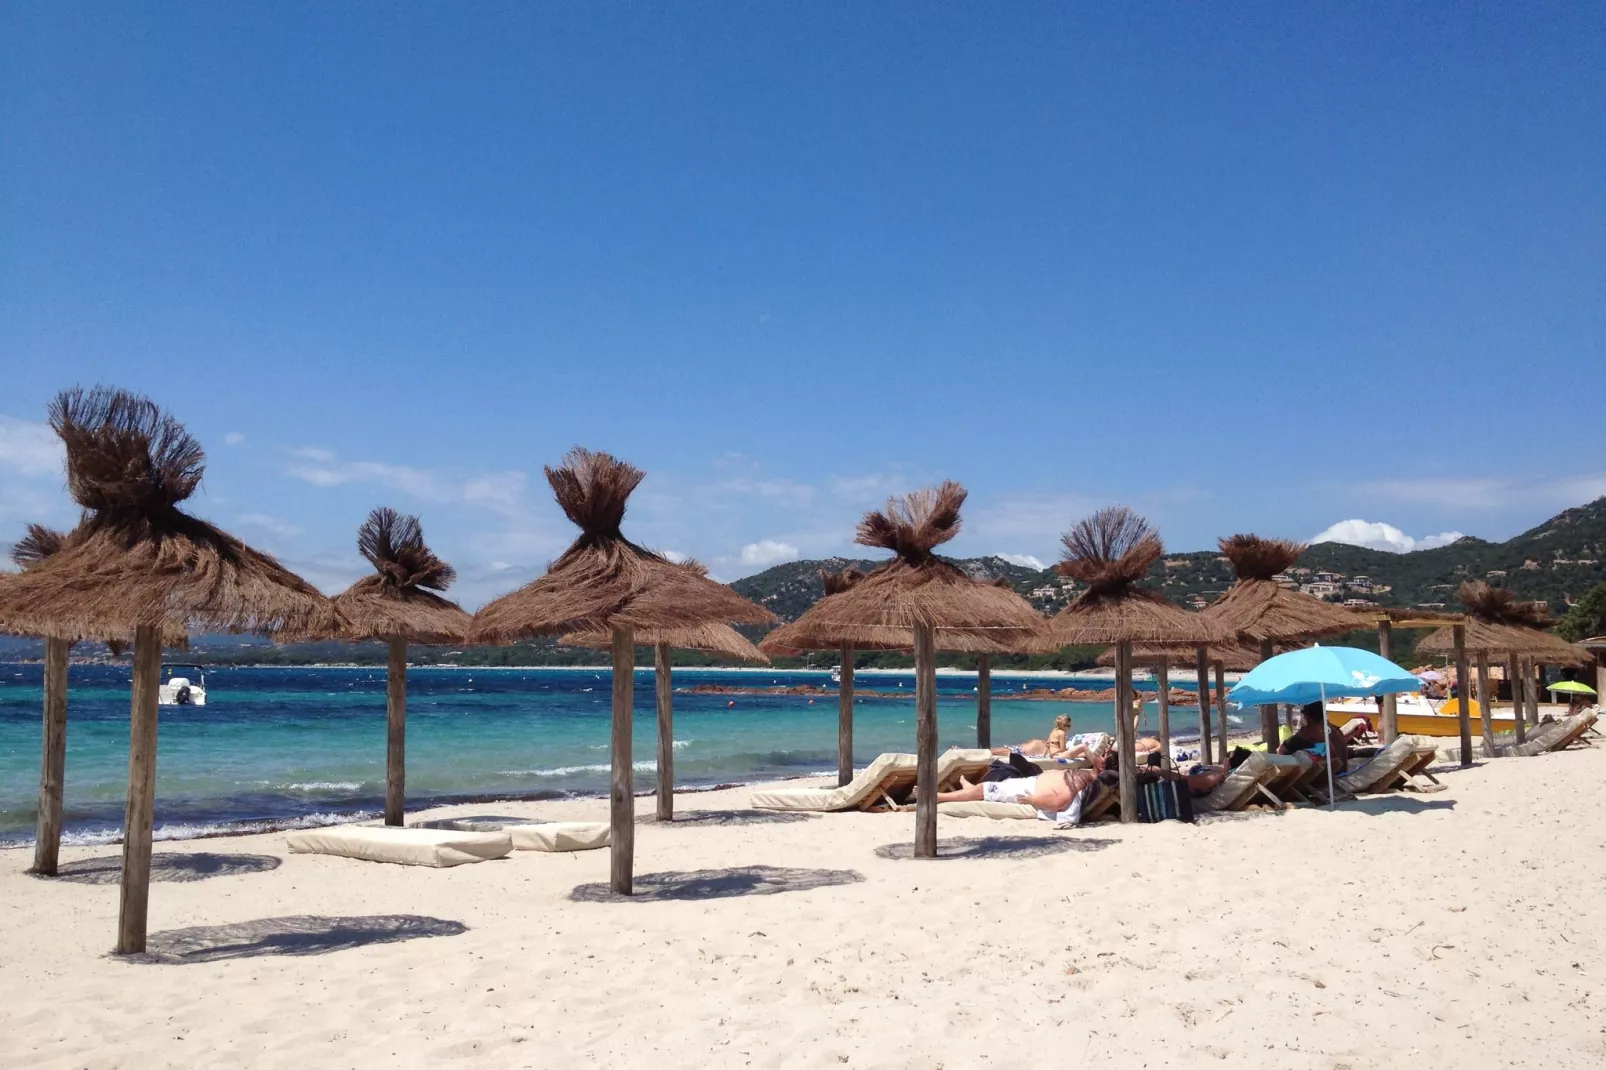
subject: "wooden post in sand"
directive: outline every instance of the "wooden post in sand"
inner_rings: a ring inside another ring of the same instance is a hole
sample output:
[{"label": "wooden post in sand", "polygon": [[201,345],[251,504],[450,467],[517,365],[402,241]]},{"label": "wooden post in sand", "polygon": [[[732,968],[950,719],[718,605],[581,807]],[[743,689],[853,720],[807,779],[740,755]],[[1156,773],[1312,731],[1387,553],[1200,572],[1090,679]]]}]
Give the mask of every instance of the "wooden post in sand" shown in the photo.
[{"label": "wooden post in sand", "polygon": [[1524,723],[1524,688],[1521,662],[1517,655],[1509,654],[1507,661],[1507,677],[1511,695],[1515,739],[1518,744],[1525,742],[1526,733]]},{"label": "wooden post in sand", "polygon": [[1120,814],[1120,823],[1134,823],[1137,819],[1137,806],[1135,786],[1135,757],[1134,724],[1130,714],[1132,702],[1132,645],[1130,640],[1121,640],[1116,643],[1115,719],[1118,754],[1118,779]]},{"label": "wooden post in sand", "polygon": [[1228,741],[1229,725],[1224,678],[1224,662],[1219,660],[1214,663],[1217,712],[1219,726],[1220,760],[1224,764],[1228,761],[1230,750]]},{"label": "wooden post in sand", "polygon": [[1173,766],[1171,744],[1169,694],[1170,687],[1168,659],[1162,655],[1156,667],[1156,677],[1158,700],[1159,738],[1161,745],[1161,754],[1166,768]]},{"label": "wooden post in sand", "polygon": [[841,645],[841,657],[839,691],[838,746],[838,771],[839,787],[850,783],[854,776],[853,747],[853,718],[854,682],[853,645],[844,641]]},{"label": "wooden post in sand", "polygon": [[1606,696],[1606,649],[1598,649],[1594,652],[1596,661],[1595,668],[1595,689],[1597,693],[1597,703],[1601,700],[1602,696]]},{"label": "wooden post in sand", "polygon": [[612,634],[610,818],[610,882],[613,892],[623,895],[633,894],[633,856],[634,822],[632,727],[634,682],[633,673],[634,651],[632,629],[627,626],[615,626]]},{"label": "wooden post in sand", "polygon": [[1198,713],[1200,748],[1200,763],[1207,765],[1212,764],[1212,759],[1209,678],[1209,667],[1206,646],[1200,645],[1195,647],[1195,665],[1198,700]]},{"label": "wooden post in sand", "polygon": [[991,748],[991,702],[990,679],[990,654],[979,654],[977,666],[978,677],[977,688],[977,747],[981,749]]},{"label": "wooden post in sand", "polygon": [[661,822],[673,821],[673,782],[672,678],[669,643],[659,642],[654,648],[657,725],[657,766],[656,819]]},{"label": "wooden post in sand", "polygon": [[[1268,753],[1274,753],[1279,744],[1279,725],[1277,704],[1260,705],[1262,737]],[[1262,638],[1259,645],[1260,660],[1262,663],[1270,659],[1274,653],[1273,641],[1268,638]]]},{"label": "wooden post in sand", "polygon": [[[1385,746],[1393,742],[1398,733],[1396,696],[1391,693],[1383,696],[1379,730],[1381,741]],[[1378,622],[1377,628],[1380,656],[1387,660],[1392,660],[1391,645],[1391,635],[1392,621],[1385,617]]]},{"label": "wooden post in sand", "polygon": [[1545,666],[1541,663],[1531,660],[1529,664],[1533,683],[1529,693],[1529,705],[1530,723],[1538,725],[1540,716],[1539,705],[1544,700],[1545,692],[1544,682],[1545,676]]},{"label": "wooden post in sand", "polygon": [[70,642],[64,639],[46,638],[44,654],[41,766],[37,811],[36,844],[32,873],[54,877],[57,873],[61,829],[66,737],[67,662]]},{"label": "wooden post in sand", "polygon": [[405,796],[406,676],[406,640],[394,637],[387,640],[387,727],[385,821],[386,826],[402,826],[404,822]]},{"label": "wooden post in sand", "polygon": [[1487,651],[1480,650],[1477,655],[1477,678],[1482,740],[1486,758],[1493,758],[1496,754],[1494,740],[1492,707],[1494,699],[1491,687]]},{"label": "wooden post in sand", "polygon": [[134,639],[129,761],[128,768],[129,783],[124,826],[123,861],[120,889],[117,954],[143,953],[146,945],[156,762],[158,696],[162,646],[155,628],[146,624],[136,628]]},{"label": "wooden post in sand", "polygon": [[913,629],[916,676],[916,734],[917,776],[916,831],[913,855],[918,858],[935,858],[937,841],[937,731],[934,632],[929,624],[917,623]]},{"label": "wooden post in sand", "polygon": [[1470,766],[1473,761],[1470,724],[1471,677],[1465,641],[1465,625],[1460,623],[1453,625],[1454,655],[1457,675],[1458,719],[1461,750],[1460,763],[1463,767]]}]

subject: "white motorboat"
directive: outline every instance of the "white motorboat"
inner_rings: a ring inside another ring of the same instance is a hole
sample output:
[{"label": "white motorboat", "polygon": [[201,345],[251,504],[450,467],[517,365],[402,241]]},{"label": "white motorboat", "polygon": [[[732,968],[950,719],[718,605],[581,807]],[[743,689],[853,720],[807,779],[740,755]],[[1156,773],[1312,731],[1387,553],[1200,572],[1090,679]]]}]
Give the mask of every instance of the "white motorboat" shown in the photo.
[{"label": "white motorboat", "polygon": [[204,671],[201,666],[190,664],[163,664],[158,699],[160,705],[177,706],[206,706],[206,695]]}]

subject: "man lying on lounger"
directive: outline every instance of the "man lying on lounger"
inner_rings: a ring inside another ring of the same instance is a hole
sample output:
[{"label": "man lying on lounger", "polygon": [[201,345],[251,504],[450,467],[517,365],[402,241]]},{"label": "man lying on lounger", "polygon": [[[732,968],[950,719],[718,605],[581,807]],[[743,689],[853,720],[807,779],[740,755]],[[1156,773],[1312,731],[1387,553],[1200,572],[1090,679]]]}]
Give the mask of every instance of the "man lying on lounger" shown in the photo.
[{"label": "man lying on lounger", "polygon": [[938,803],[978,801],[1026,804],[1038,810],[1040,815],[1050,819],[1068,809],[1074,799],[1096,779],[1104,763],[1095,757],[1090,757],[1090,766],[1082,769],[1055,769],[1038,775],[972,784],[962,780],[963,787],[954,791],[938,792]]}]

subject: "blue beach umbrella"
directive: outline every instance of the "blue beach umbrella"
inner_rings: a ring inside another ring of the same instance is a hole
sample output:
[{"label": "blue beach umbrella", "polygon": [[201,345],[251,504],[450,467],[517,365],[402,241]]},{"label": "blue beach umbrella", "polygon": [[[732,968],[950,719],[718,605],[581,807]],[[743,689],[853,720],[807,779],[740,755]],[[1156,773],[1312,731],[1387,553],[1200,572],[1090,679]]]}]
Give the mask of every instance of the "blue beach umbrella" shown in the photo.
[{"label": "blue beach umbrella", "polygon": [[[1318,645],[1271,657],[1249,672],[1227,693],[1228,700],[1242,706],[1320,702],[1323,708],[1322,721],[1326,724],[1325,703],[1329,697],[1359,697],[1418,691],[1422,682],[1399,665],[1366,650],[1347,647],[1326,647]],[[1326,756],[1330,809],[1335,803],[1331,754]]]}]

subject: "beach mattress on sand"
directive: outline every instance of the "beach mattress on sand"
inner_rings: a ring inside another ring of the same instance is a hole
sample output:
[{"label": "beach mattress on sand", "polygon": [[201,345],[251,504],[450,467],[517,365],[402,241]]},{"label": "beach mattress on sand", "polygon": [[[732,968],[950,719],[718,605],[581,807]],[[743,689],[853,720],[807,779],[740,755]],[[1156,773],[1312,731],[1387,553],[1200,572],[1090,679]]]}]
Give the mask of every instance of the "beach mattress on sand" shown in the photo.
[{"label": "beach mattress on sand", "polygon": [[513,850],[512,837],[506,832],[466,832],[448,829],[404,828],[364,826],[334,826],[290,832],[287,838],[290,853],[315,853],[371,861],[441,868],[505,857]]},{"label": "beach mattress on sand", "polygon": [[549,852],[566,852],[596,849],[609,846],[611,829],[607,823],[591,822],[521,822],[467,818],[463,819],[438,819],[419,822],[413,827],[471,832],[485,831],[506,833],[512,838],[513,849]]}]

